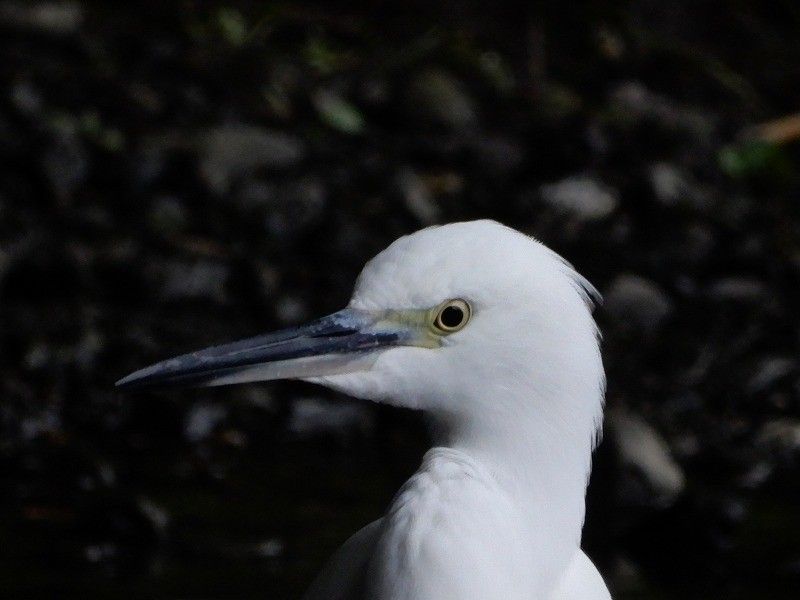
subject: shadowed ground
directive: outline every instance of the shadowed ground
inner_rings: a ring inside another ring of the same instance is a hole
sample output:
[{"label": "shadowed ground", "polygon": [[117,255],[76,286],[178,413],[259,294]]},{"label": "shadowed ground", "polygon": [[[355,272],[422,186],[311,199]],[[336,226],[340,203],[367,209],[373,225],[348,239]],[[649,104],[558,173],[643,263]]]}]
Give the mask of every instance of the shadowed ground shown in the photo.
[{"label": "shadowed ground", "polygon": [[2,597],[293,598],[303,590],[326,556],[352,532],[377,517],[419,460],[427,439],[417,415],[347,401],[308,385],[286,383],[180,393],[119,395],[112,382],[136,368],[175,354],[305,320],[343,307],[361,265],[394,238],[430,223],[490,217],[533,234],[570,259],[606,296],[600,319],[609,381],[606,433],[591,486],[585,545],[620,598],[790,598],[800,583],[800,418],[797,308],[800,304],[800,186],[797,118],[773,122],[800,111],[800,10],[793,3],[677,2],[544,3],[537,9],[487,8],[476,2],[412,3],[354,10],[323,3],[203,2],[65,2],[0,0],[0,582]]}]

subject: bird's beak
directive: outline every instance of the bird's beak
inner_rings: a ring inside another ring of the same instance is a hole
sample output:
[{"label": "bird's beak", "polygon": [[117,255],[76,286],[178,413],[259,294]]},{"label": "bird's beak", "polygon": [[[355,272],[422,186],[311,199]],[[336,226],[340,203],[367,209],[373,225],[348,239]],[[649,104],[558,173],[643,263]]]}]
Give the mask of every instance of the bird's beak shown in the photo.
[{"label": "bird's beak", "polygon": [[387,311],[375,312],[353,309],[345,309],[305,325],[202,350],[163,361],[133,373],[117,382],[118,389],[136,389],[177,386],[188,387],[215,386],[236,383],[281,379],[301,379],[361,371],[369,368],[377,356],[375,351],[401,345],[435,347],[436,341],[426,334],[425,315],[414,311]]}]

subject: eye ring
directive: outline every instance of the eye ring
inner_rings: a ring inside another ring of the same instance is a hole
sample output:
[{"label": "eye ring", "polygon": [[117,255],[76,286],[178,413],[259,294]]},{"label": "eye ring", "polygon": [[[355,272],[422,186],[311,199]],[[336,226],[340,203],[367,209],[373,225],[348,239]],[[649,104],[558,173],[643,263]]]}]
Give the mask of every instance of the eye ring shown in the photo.
[{"label": "eye ring", "polygon": [[433,323],[434,328],[440,333],[447,334],[453,333],[462,329],[469,321],[471,317],[471,307],[467,302],[461,299],[453,299],[445,302],[437,308]]}]

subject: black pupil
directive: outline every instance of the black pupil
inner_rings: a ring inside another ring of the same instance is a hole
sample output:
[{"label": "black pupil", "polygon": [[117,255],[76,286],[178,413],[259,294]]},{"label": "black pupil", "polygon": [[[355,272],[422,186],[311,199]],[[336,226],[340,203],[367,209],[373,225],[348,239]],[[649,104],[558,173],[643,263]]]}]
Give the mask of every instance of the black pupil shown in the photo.
[{"label": "black pupil", "polygon": [[447,306],[442,312],[440,316],[440,323],[447,328],[453,328],[457,327],[462,323],[464,316],[463,310],[461,308],[454,306]]}]

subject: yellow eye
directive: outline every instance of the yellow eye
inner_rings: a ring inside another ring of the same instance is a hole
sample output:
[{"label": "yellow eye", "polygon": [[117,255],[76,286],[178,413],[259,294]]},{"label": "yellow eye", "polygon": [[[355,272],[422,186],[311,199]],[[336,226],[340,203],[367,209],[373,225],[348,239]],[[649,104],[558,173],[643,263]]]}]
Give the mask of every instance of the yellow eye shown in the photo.
[{"label": "yellow eye", "polygon": [[433,323],[434,327],[438,332],[449,334],[460,330],[466,325],[471,316],[471,309],[469,305],[466,301],[459,299],[454,299],[446,302],[438,307]]}]

